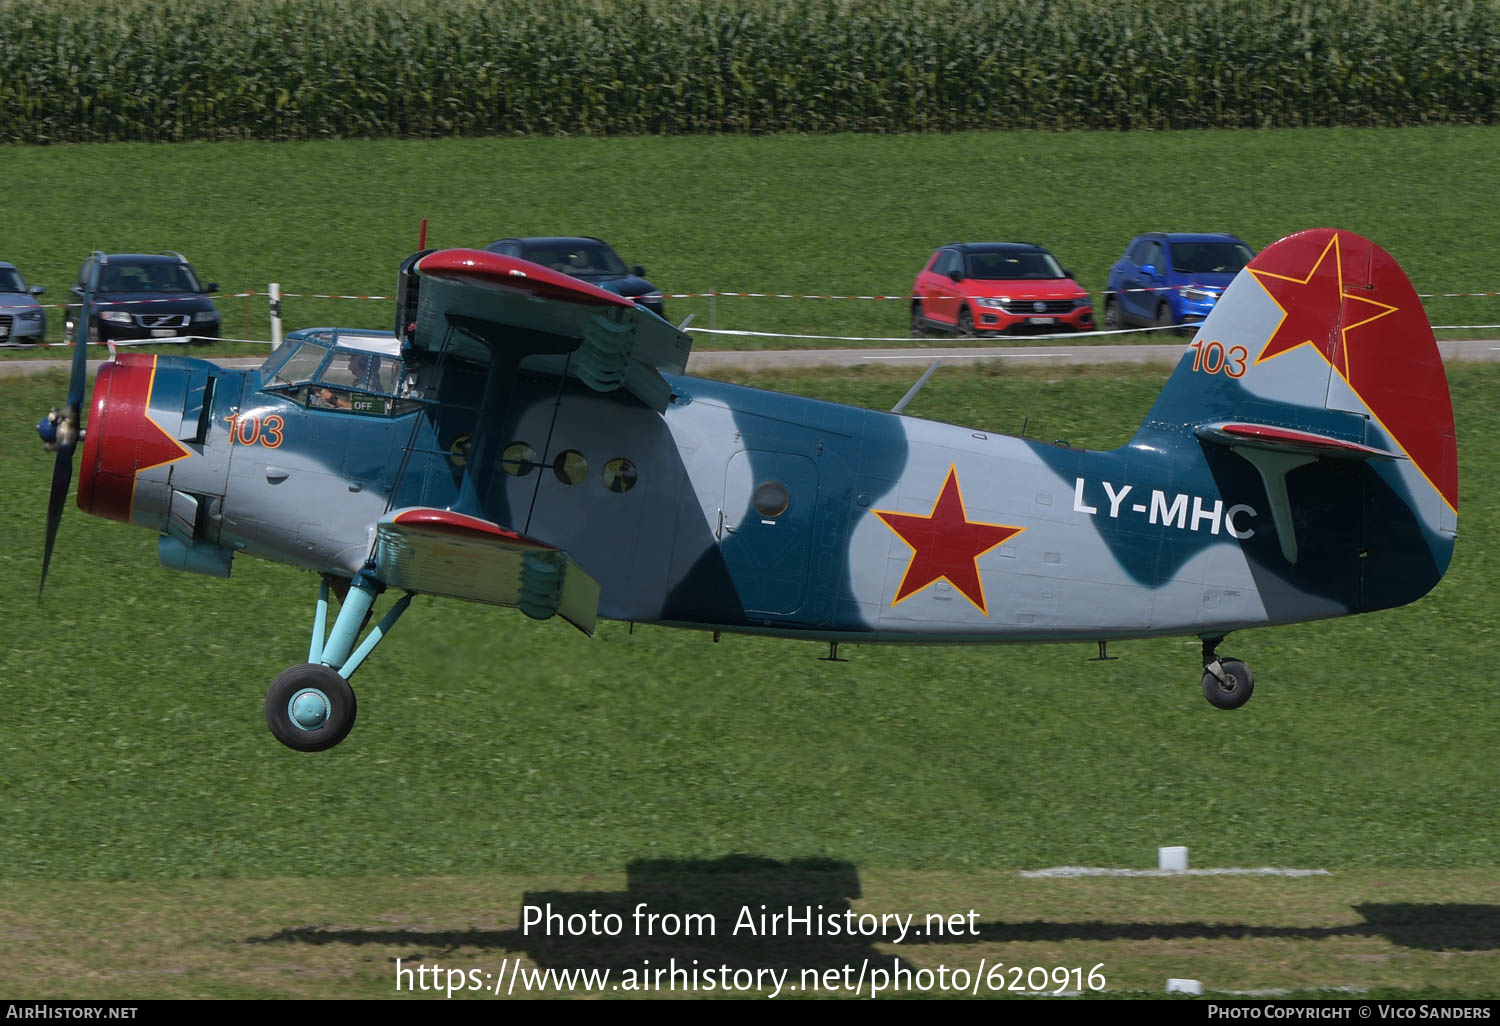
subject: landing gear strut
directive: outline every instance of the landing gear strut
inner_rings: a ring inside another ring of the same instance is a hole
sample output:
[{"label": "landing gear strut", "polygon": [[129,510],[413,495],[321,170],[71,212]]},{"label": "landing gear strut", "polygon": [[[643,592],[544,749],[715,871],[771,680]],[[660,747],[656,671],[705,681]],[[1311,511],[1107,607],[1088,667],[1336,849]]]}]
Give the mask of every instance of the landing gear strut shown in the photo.
[{"label": "landing gear strut", "polygon": [[357,706],[354,692],[348,681],[409,606],[413,593],[407,593],[392,607],[356,649],[355,644],[378,595],[385,589],[382,583],[362,571],[351,583],[332,628],[325,639],[330,581],[325,577],[321,583],[308,661],[288,668],[273,681],[264,703],[267,725],[277,740],[298,751],[314,752],[331,748],[345,738],[354,724]]},{"label": "landing gear strut", "polygon": [[1202,638],[1202,657],[1204,669],[1202,689],[1205,698],[1215,707],[1223,709],[1235,709],[1245,704],[1251,697],[1254,687],[1254,677],[1248,666],[1239,659],[1217,656],[1217,646],[1223,641],[1222,637]]}]

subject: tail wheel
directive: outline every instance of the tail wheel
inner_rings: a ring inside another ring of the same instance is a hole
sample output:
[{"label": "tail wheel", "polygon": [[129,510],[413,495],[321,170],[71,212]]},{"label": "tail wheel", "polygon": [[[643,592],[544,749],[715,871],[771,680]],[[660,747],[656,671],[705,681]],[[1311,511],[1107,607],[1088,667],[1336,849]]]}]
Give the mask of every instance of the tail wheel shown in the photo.
[{"label": "tail wheel", "polygon": [[966,306],[960,309],[957,321],[957,332],[960,336],[970,338],[975,336],[975,329],[972,314],[968,307]]},{"label": "tail wheel", "polygon": [[1254,687],[1254,676],[1246,664],[1236,659],[1226,658],[1218,661],[1219,674],[1206,667],[1202,680],[1202,690],[1205,698],[1215,707],[1223,709],[1235,709],[1245,704],[1252,696]]}]

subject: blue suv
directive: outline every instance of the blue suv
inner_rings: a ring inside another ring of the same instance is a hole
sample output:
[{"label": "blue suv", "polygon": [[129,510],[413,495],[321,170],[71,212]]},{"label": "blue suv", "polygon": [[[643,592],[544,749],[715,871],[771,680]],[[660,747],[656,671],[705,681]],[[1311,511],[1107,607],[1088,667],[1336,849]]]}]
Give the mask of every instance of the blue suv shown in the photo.
[{"label": "blue suv", "polygon": [[1255,251],[1241,239],[1224,233],[1146,233],[1133,238],[1121,259],[1110,269],[1104,303],[1104,328],[1121,329],[1133,326],[1195,325],[1205,319],[1228,284],[1253,257]]}]

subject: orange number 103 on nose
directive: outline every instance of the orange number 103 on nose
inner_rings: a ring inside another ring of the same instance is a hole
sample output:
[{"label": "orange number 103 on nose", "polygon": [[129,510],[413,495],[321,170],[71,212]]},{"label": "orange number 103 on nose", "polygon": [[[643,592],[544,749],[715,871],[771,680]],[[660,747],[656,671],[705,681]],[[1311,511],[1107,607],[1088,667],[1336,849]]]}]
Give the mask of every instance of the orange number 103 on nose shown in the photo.
[{"label": "orange number 103 on nose", "polygon": [[225,419],[229,426],[233,443],[243,445],[259,445],[269,448],[276,448],[282,445],[284,421],[280,415],[272,414],[263,418],[253,414],[244,415],[232,414]]}]

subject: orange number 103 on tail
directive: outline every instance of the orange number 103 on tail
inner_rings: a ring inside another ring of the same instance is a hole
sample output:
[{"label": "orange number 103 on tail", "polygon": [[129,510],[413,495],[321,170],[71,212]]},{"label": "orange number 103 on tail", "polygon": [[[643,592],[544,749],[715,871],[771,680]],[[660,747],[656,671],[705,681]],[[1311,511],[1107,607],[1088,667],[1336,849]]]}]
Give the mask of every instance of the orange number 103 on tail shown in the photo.
[{"label": "orange number 103 on tail", "polygon": [[1224,373],[1233,378],[1240,378],[1246,371],[1246,362],[1248,358],[1248,351],[1245,346],[1237,345],[1226,348],[1222,342],[1216,340],[1208,341],[1197,339],[1188,347],[1194,351],[1193,370],[1211,374]]}]

